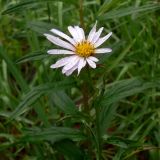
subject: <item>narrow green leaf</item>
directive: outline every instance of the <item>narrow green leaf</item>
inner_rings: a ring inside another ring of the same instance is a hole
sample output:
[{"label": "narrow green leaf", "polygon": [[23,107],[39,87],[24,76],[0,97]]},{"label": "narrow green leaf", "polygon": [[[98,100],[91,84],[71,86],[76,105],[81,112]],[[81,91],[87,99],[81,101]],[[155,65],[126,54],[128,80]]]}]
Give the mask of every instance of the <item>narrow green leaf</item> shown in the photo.
[{"label": "narrow green leaf", "polygon": [[118,81],[114,83],[112,83],[110,87],[109,85],[106,90],[108,91],[105,94],[101,103],[103,105],[107,105],[118,102],[120,100],[132,95],[142,92],[147,89],[151,88],[158,87],[158,82],[146,82],[138,78],[130,78],[132,79],[121,80],[123,81]]},{"label": "narrow green leaf", "polygon": [[31,0],[25,1],[27,0],[23,1],[17,4],[18,3],[13,4],[9,4],[6,8],[6,9],[2,11],[2,14],[9,14],[13,12],[25,9],[28,9],[36,6],[33,4],[37,1],[33,0]]},{"label": "narrow green leaf", "polygon": [[58,2],[58,19],[59,25],[62,29],[63,23],[63,3],[62,2]]},{"label": "narrow green leaf", "polygon": [[103,5],[99,8],[98,15],[100,16],[111,8],[112,8],[113,5],[115,9],[115,5],[116,7],[117,5],[121,0],[106,0]]},{"label": "narrow green leaf", "polygon": [[117,18],[115,19],[122,17],[132,14],[143,12],[152,12],[156,10],[160,9],[160,3],[153,3],[155,4],[151,3],[153,4],[148,4],[137,7],[133,6],[127,7],[123,8],[125,7],[119,9],[108,12],[107,13],[102,15],[101,17],[100,15],[100,19],[104,20],[108,19],[112,19]]},{"label": "narrow green leaf", "polygon": [[70,139],[74,141],[78,141],[86,139],[85,138],[84,134],[82,133],[78,130],[70,128],[64,127],[50,127],[52,128],[39,129],[41,128],[29,129],[25,131],[24,130],[25,134],[20,140],[20,141],[24,141],[29,142],[29,141],[33,142],[47,140],[52,142],[56,142],[64,139]]},{"label": "narrow green leaf", "polygon": [[100,117],[99,121],[101,129],[101,134],[103,135],[111,122],[115,113],[117,107],[116,103],[125,98],[142,92],[147,89],[152,89],[150,88],[158,87],[159,85],[158,83],[150,82],[143,82],[145,81],[138,79],[140,78],[131,78],[133,79],[129,79],[116,82],[107,87],[106,91],[100,103],[101,107],[102,106],[101,110]]},{"label": "narrow green leaf", "polygon": [[22,75],[15,65],[14,64],[10,59],[10,58],[7,54],[7,52],[2,48],[4,47],[0,46],[0,57],[5,60],[5,61],[7,65],[9,70],[13,76],[16,80],[18,84],[24,92],[28,90],[28,86],[25,80],[22,76]]},{"label": "narrow green leaf", "polygon": [[55,83],[49,83],[38,86],[32,89],[24,96],[24,98],[13,112],[10,118],[11,119],[15,118],[23,113],[29,109],[30,109],[30,105],[34,103],[43,95],[49,92],[54,92],[58,90],[64,90],[66,88],[71,87],[72,84],[73,86],[74,81],[70,81],[72,80],[68,81],[64,81]]},{"label": "narrow green leaf", "polygon": [[107,138],[106,142],[109,144],[111,144],[117,146],[121,148],[127,149],[127,148],[132,146],[133,147],[139,147],[138,142],[136,141],[131,140],[119,137],[112,136],[108,138]]},{"label": "narrow green leaf", "polygon": [[5,15],[3,14],[8,14],[19,11],[23,11],[25,9],[29,9],[34,8],[39,6],[36,6],[40,3],[53,2],[53,0],[24,0],[18,3],[10,3],[7,7],[6,5],[6,9],[2,11],[1,15],[2,14]]},{"label": "narrow green leaf", "polygon": [[[24,1],[20,1],[19,4],[17,1],[13,1],[9,3],[4,7],[6,8],[2,10],[1,14],[5,15],[6,14],[10,14],[15,12],[22,11],[26,9],[35,9],[33,8],[39,9],[39,4],[46,4],[47,2],[56,3],[59,1],[55,0],[22,0]],[[73,0],[63,0],[63,2],[68,4],[68,3],[76,5],[78,4],[77,1]]]},{"label": "narrow green leaf", "polygon": [[56,143],[55,144],[54,146],[61,156],[62,153],[65,157],[66,157],[71,160],[80,160],[85,159],[85,154],[79,149],[81,148],[78,148],[72,141],[66,140],[61,141]]},{"label": "narrow green leaf", "polygon": [[120,148],[116,153],[114,157],[113,156],[113,160],[121,160],[121,156],[122,158],[125,151],[124,149]]},{"label": "narrow green leaf", "polygon": [[43,59],[49,56],[46,54],[43,53],[45,52],[39,51],[36,52],[33,53],[35,54],[26,55],[22,57],[15,61],[17,62],[14,63],[24,63],[28,61],[39,60]]},{"label": "narrow green leaf", "polygon": [[115,115],[116,109],[117,109],[117,105],[115,104],[111,104],[113,105],[105,105],[105,107],[102,107],[102,109],[100,113],[99,123],[100,125],[101,134],[103,135],[103,133],[105,133],[109,127]]},{"label": "narrow green leaf", "polygon": [[56,106],[57,106],[63,111],[68,114],[76,115],[78,113],[78,109],[74,103],[65,93],[66,92],[60,91],[58,92],[56,92],[52,94],[52,99]]},{"label": "narrow green leaf", "polygon": [[[27,124],[33,125],[34,123],[30,120],[26,118],[21,117],[17,117],[17,119],[15,120],[26,123]],[[4,112],[6,111],[0,111],[0,115],[1,117],[10,118],[10,117],[12,113],[10,112],[6,112],[8,111]]]},{"label": "narrow green leaf", "polygon": [[54,25],[52,24],[51,24],[44,22],[35,21],[31,21],[27,23],[28,28],[29,28],[34,31],[40,34],[40,35],[44,35],[42,34],[49,32],[49,29],[50,31],[52,27],[53,29]]}]

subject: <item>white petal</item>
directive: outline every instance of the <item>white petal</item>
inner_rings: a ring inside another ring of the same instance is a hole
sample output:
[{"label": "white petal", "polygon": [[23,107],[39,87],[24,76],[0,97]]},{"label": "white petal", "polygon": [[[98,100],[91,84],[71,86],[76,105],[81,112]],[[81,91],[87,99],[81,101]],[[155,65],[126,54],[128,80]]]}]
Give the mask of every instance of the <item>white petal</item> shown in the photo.
[{"label": "white petal", "polygon": [[88,36],[87,40],[91,42],[96,33],[96,29],[97,21],[91,30]]},{"label": "white petal", "polygon": [[97,31],[92,41],[93,45],[96,41],[97,43],[97,41],[99,38],[103,30],[103,27],[101,27],[98,31],[98,33]]},{"label": "white petal", "polygon": [[84,41],[85,39],[85,34],[83,28],[80,28],[83,39]]},{"label": "white petal", "polygon": [[83,65],[84,68],[86,64],[87,63],[85,58]]},{"label": "white petal", "polygon": [[62,72],[63,73],[64,73],[68,70],[70,70],[73,66],[77,65],[80,59],[80,57],[76,56],[75,55],[74,59],[71,60],[73,61],[69,61],[71,62],[67,64],[63,67]]},{"label": "white petal", "polygon": [[66,77],[67,76],[71,75],[77,68],[77,65],[73,66],[69,71],[68,69],[65,73]]},{"label": "white petal", "polygon": [[78,66],[78,76],[81,70],[86,64],[86,60],[83,58],[82,57],[79,61]]},{"label": "white petal", "polygon": [[80,42],[78,34],[76,30],[76,29],[71,26],[69,26],[68,29],[70,33],[75,41],[76,42]]},{"label": "white petal", "polygon": [[94,44],[95,48],[96,48],[106,41],[112,34],[112,32],[111,32],[105,36],[101,38],[99,38],[99,40]]},{"label": "white petal", "polygon": [[79,42],[80,41],[83,39],[80,28],[77,26],[74,27],[74,28],[76,31],[79,38]]},{"label": "white petal", "polygon": [[112,52],[112,49],[108,48],[100,48],[98,49],[97,50],[96,48],[95,53],[107,53]]},{"label": "white petal", "polygon": [[48,40],[57,45],[60,45],[54,40],[56,39],[53,39],[52,35],[46,34],[44,34]]},{"label": "white petal", "polygon": [[49,50],[46,52],[49,54],[75,54],[75,52],[67,50],[53,49]]},{"label": "white petal", "polygon": [[96,66],[95,62],[94,62],[91,60],[87,58],[88,59],[86,59],[88,63],[92,68],[96,68]]},{"label": "white petal", "polygon": [[76,56],[69,56],[71,57],[66,57],[59,60],[54,64],[51,65],[50,68],[58,68],[63,66],[67,64],[71,61],[72,61],[72,59]]},{"label": "white petal", "polygon": [[91,56],[87,58],[91,60],[91,61],[98,62],[99,60],[95,57]]},{"label": "white petal", "polygon": [[79,39],[79,41],[85,40],[84,30],[78,26],[75,26],[75,31],[76,29]]},{"label": "white petal", "polygon": [[73,51],[75,50],[74,46],[69,43],[64,41],[59,38],[49,34],[44,34],[48,40],[55,44],[64,48],[66,48]]},{"label": "white petal", "polygon": [[67,40],[72,44],[75,45],[76,43],[72,38],[60,31],[56,29],[51,29],[51,33],[52,32],[57,35]]}]

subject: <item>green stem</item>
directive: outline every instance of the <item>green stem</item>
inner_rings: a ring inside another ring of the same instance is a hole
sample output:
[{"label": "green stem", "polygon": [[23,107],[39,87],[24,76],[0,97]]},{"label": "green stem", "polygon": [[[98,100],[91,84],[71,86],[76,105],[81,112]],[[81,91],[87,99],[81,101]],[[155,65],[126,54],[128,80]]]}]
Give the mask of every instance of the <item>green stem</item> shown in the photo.
[{"label": "green stem", "polygon": [[83,29],[85,29],[84,21],[83,14],[83,0],[79,0],[79,12],[80,20],[80,24]]},{"label": "green stem", "polygon": [[83,101],[84,107],[84,111],[89,114],[89,103],[88,105],[89,97],[89,93],[87,83],[84,82],[82,85]]},{"label": "green stem", "polygon": [[88,113],[89,115],[90,110],[89,103],[88,105],[89,99],[89,95],[90,97],[89,93],[91,92],[91,85],[92,85],[89,74],[89,72],[88,74],[89,70],[88,65],[81,74],[82,76],[82,82],[83,80],[82,89],[83,99],[84,109],[85,113]]},{"label": "green stem", "polygon": [[101,160],[102,159],[101,155],[102,151],[102,143],[101,134],[100,123],[99,119],[100,121],[99,113],[100,115],[100,109],[101,109],[99,105],[100,102],[102,97],[103,97],[105,90],[105,79],[103,76],[103,84],[101,89],[100,94],[97,98],[97,100],[94,105],[94,107],[96,111],[96,135],[97,141],[96,139],[97,151],[97,160]]},{"label": "green stem", "polygon": [[99,119],[100,107],[99,106],[95,106],[96,112],[96,126],[97,140],[98,144],[97,145],[97,160],[101,160],[101,152],[102,148],[101,143],[101,139],[100,126]]},{"label": "green stem", "polygon": [[[89,119],[91,118],[90,115],[90,109],[91,109],[89,104],[90,94],[93,90],[91,89],[93,88],[92,83],[92,79],[91,79],[88,66],[81,72],[81,73],[80,77],[82,81],[81,90],[82,90],[83,100],[83,109],[84,113],[88,115]],[[91,126],[90,122],[83,123],[85,124],[85,132],[88,137],[88,139],[89,140],[85,141],[84,145],[87,147],[88,151],[88,155],[91,157],[92,157],[93,151],[92,149],[93,147],[91,139],[93,138],[92,134],[93,134],[91,127]],[[97,141],[96,136],[96,134],[94,137],[96,141]],[[97,145],[99,143],[96,143],[96,144]]]}]

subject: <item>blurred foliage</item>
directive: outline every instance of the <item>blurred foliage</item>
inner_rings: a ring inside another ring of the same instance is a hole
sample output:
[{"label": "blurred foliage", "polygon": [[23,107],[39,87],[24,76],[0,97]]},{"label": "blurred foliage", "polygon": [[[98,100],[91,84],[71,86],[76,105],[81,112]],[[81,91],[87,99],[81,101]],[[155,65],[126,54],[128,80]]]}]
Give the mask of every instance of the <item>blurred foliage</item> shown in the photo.
[{"label": "blurred foliage", "polygon": [[[79,10],[79,1],[73,0],[0,0],[0,96],[0,159],[5,160],[89,160],[96,159],[98,150],[101,150],[101,159],[108,160],[156,160],[160,159],[160,112],[159,104],[160,94],[160,30],[160,0],[83,0],[84,21],[87,34],[97,19],[99,27],[104,26],[104,34],[110,31],[114,32],[112,38],[104,44],[113,49],[113,53],[109,55],[101,55],[98,67],[95,70],[86,68],[82,72],[78,77],[76,73],[69,77],[63,76],[60,69],[52,70],[49,66],[58,59],[59,56],[48,56],[46,53],[49,48],[55,47],[48,42],[43,35],[52,28],[56,28],[68,33],[67,26],[72,25],[80,25]],[[85,96],[87,92],[88,106],[85,106]],[[84,82],[86,82],[89,89],[84,88]],[[89,78],[86,72],[89,72]]]}]

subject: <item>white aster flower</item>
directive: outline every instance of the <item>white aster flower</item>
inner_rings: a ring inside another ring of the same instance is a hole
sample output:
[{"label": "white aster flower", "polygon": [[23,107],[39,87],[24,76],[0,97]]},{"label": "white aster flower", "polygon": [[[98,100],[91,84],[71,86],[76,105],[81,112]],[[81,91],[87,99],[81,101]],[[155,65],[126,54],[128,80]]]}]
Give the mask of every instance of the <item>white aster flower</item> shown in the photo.
[{"label": "white aster flower", "polygon": [[65,49],[54,49],[48,50],[48,54],[58,54],[56,55],[65,54],[70,55],[70,56],[63,58],[59,60],[54,64],[53,64],[49,67],[53,68],[56,68],[63,67],[62,72],[64,74],[68,76],[72,74],[77,68],[78,72],[78,76],[83,67],[88,63],[89,67],[96,68],[96,64],[99,60],[95,57],[94,58],[95,54],[106,53],[113,51],[109,48],[97,48],[106,41],[112,34],[112,32],[103,37],[100,37],[101,34],[103,30],[102,26],[97,32],[96,29],[96,23],[91,30],[87,38],[85,36],[84,30],[78,26],[69,26],[68,29],[72,37],[72,38],[60,31],[56,29],[51,29],[51,32],[57,36],[54,36],[50,34],[44,34],[48,40],[55,44],[56,45],[61,47]]}]

